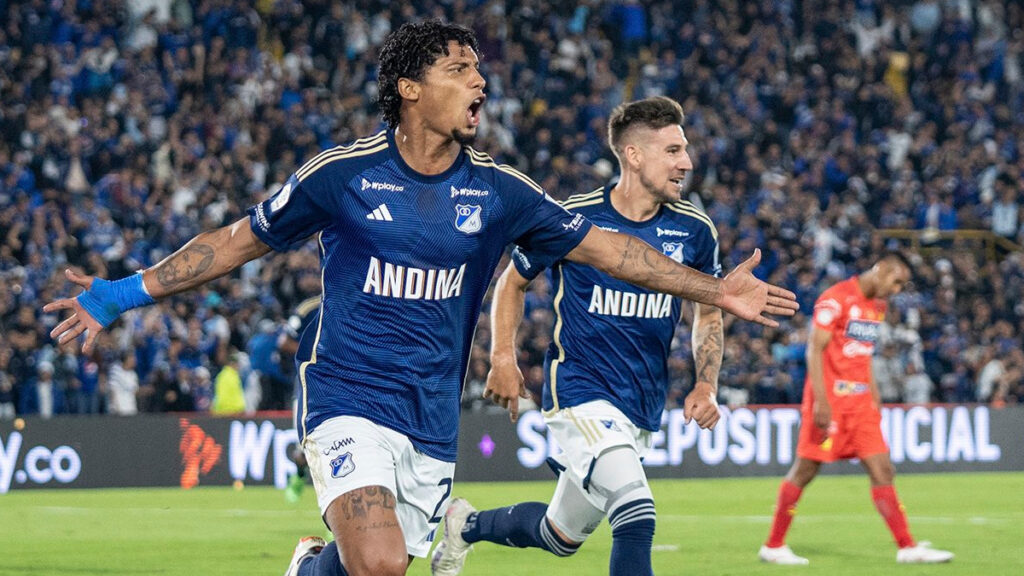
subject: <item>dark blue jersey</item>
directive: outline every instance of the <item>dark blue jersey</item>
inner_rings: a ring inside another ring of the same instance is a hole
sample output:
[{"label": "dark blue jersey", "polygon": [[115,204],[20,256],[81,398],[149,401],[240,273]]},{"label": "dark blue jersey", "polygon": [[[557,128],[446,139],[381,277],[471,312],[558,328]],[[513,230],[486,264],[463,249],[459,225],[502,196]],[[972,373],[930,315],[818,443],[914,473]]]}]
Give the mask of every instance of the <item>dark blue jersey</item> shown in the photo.
[{"label": "dark blue jersey", "polygon": [[[552,343],[546,354],[543,409],[551,411],[601,399],[609,401],[641,428],[653,431],[660,429],[668,382],[667,360],[681,309],[681,299],[641,288],[609,276],[589,266],[551,257],[518,247],[513,254],[513,261],[519,273],[530,280],[547,267],[551,269],[556,319]],[[684,201],[663,205],[655,216],[645,222],[633,222],[614,210],[605,187],[592,192],[571,197],[563,204],[601,228],[636,236],[674,260],[706,273],[719,276],[717,232],[711,220],[691,203]]]},{"label": "dark blue jersey", "polygon": [[572,250],[589,230],[590,223],[553,202],[531,179],[465,146],[450,169],[429,177],[413,171],[398,154],[392,130],[326,151],[303,165],[273,197],[249,209],[251,227],[258,237],[276,251],[300,246],[310,235],[319,232],[323,296],[310,358],[300,366],[302,437],[324,420],[341,415],[360,416],[407,435],[419,450],[439,460],[455,461],[460,397],[475,327],[485,292],[506,245],[514,242],[555,260]]}]

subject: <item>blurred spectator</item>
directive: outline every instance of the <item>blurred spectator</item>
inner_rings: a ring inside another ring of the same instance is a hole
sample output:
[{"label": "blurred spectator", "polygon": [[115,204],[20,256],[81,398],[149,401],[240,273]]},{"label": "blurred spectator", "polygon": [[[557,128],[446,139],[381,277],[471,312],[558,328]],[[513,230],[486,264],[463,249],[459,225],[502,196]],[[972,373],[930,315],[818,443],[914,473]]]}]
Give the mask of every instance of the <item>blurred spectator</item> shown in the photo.
[{"label": "blurred spectator", "polygon": [[215,414],[239,414],[245,412],[245,398],[242,380],[239,369],[239,361],[238,352],[230,353],[228,363],[222,367],[215,379],[213,401],[210,411]]},{"label": "blurred spectator", "polygon": [[[797,292],[806,312],[821,288],[847,276],[887,242],[876,230],[985,228],[1018,244],[1024,241],[1024,114],[1024,7],[1017,0],[773,2],[638,0],[594,0],[570,5],[529,1],[452,2],[428,0],[400,7],[380,0],[347,2],[23,2],[0,3],[7,18],[0,27],[0,350],[13,404],[37,405],[38,363],[52,361],[58,397],[67,392],[67,412],[99,413],[99,392],[116,357],[80,358],[75,375],[54,361],[47,334],[60,319],[36,311],[38,304],[70,289],[61,271],[70,266],[111,278],[159,261],[196,232],[238,219],[246,207],[276,190],[293,170],[322,150],[378,129],[375,56],[387,32],[405,20],[435,15],[474,26],[480,38],[489,96],[477,148],[528,174],[559,200],[614,180],[603,141],[608,112],[621,101],[661,93],[682,103],[695,169],[686,179],[687,195],[716,221],[726,271],[759,246],[765,255],[758,273]],[[255,351],[262,319],[275,322],[320,288],[317,248],[314,242],[293,253],[269,255],[198,293],[175,296],[112,326],[109,350],[136,350],[141,410],[208,410],[212,397],[209,374],[225,362],[229,347],[247,351],[260,374],[275,373]],[[902,362],[914,363],[939,385],[935,400],[961,399],[965,380],[983,402],[998,396],[991,354],[1024,348],[1024,268],[1018,251],[989,264],[967,246],[933,245],[951,249],[921,259],[916,286],[891,307],[891,339]],[[751,350],[745,339],[761,330],[741,322],[728,322],[726,340],[741,343],[722,366],[723,398],[799,400],[807,319],[794,317],[770,335],[768,350]],[[520,362],[532,386],[550,340],[554,294],[539,280],[532,285],[520,338]],[[692,378],[682,337],[674,354],[671,398],[683,398]],[[487,313],[477,333],[470,373],[486,368]],[[263,407],[280,407],[290,388],[288,375],[264,391]],[[1020,379],[1006,379],[1000,402],[1021,398]],[[761,374],[765,352],[776,367]],[[467,398],[468,410],[487,405]]]},{"label": "blurred spectator", "polygon": [[922,404],[931,402],[931,396],[935,386],[928,374],[915,364],[911,362],[906,365],[906,375],[904,379],[904,401],[913,404]]},{"label": "blurred spectator", "polygon": [[24,387],[20,399],[19,414],[36,414],[44,418],[49,418],[62,410],[62,397],[59,389],[53,381],[54,368],[51,362],[45,361],[40,361],[36,369],[36,376]]},{"label": "blurred spectator", "polygon": [[115,415],[130,416],[138,413],[137,395],[139,388],[139,378],[135,371],[136,361],[134,352],[127,351],[121,354],[120,360],[114,363],[110,368],[107,379],[107,412]]}]

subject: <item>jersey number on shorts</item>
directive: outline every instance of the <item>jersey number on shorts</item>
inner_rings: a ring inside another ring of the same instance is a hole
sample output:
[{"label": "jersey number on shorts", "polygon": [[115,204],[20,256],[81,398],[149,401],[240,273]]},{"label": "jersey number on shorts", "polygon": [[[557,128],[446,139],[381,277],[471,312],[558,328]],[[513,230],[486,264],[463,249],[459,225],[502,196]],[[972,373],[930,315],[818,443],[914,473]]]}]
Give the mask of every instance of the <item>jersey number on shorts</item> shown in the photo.
[{"label": "jersey number on shorts", "polygon": [[438,486],[445,486],[445,492],[438,502],[435,508],[429,523],[437,523],[441,521],[441,516],[438,514],[441,508],[450,495],[452,490],[452,478],[443,478],[438,484]]}]

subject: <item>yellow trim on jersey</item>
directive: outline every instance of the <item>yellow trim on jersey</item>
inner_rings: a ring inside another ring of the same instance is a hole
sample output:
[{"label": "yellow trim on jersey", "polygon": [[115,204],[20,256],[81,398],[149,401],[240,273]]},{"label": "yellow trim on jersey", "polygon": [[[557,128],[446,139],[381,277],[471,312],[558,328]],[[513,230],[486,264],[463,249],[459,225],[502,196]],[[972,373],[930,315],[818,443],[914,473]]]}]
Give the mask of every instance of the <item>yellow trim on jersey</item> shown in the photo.
[{"label": "yellow trim on jersey", "polygon": [[472,164],[487,167],[493,167],[514,177],[520,180],[540,194],[544,194],[543,189],[530,178],[507,164],[498,164],[488,155],[477,151],[469,147],[466,147]]},{"label": "yellow trim on jersey", "polygon": [[601,197],[596,199],[585,201],[573,202],[571,203],[567,201],[561,206],[568,210],[588,206],[604,203],[604,199],[605,198]]},{"label": "yellow trim on jersey", "polygon": [[346,146],[337,146],[323,151],[302,165],[295,173],[297,177],[304,178],[307,172],[309,172],[312,166],[329,156],[358,148],[378,145],[382,139],[386,140],[386,133],[382,131],[377,134],[372,136],[359,139]]},{"label": "yellow trim on jersey", "polygon": [[[302,412],[303,416],[301,424],[302,430],[301,438],[303,442],[307,435],[306,420],[308,416],[308,396],[306,376],[306,370],[310,364],[316,364],[317,358],[317,349],[322,331],[324,312],[324,299],[321,298],[319,315],[316,334],[311,353],[310,359],[302,363],[299,369],[299,373],[302,390],[302,397],[301,399],[303,408]],[[321,252],[321,259],[323,259],[325,254],[325,248],[322,239],[322,230],[317,237]],[[324,294],[324,271],[325,267],[321,264],[321,293]]]},{"label": "yellow trim on jersey", "polygon": [[316,156],[301,167],[295,174],[297,179],[301,182],[325,165],[340,159],[362,156],[378,152],[388,147],[387,140],[383,133],[379,136],[374,137],[364,143],[357,141],[351,145],[344,147],[333,148]]},{"label": "yellow trim on jersey", "polygon": [[304,317],[315,308],[320,307],[321,295],[310,297],[301,302],[296,308],[296,314],[301,317]]},{"label": "yellow trim on jersey", "polygon": [[708,226],[712,234],[713,238],[717,241],[718,237],[717,229],[711,219],[705,213],[688,201],[681,201],[670,204],[666,204],[666,208],[678,213],[690,216],[703,222]]},{"label": "yellow trim on jersey", "polygon": [[560,309],[561,301],[564,295],[565,284],[562,263],[556,264],[559,277],[559,286],[553,303],[553,307],[556,317],[556,321],[553,333],[553,341],[558,351],[558,357],[551,362],[550,371],[550,383],[552,402],[552,409],[544,414],[553,414],[559,410],[559,406],[557,396],[557,368],[559,363],[564,361],[565,357],[565,352],[560,340],[560,336],[563,324],[563,320]]},{"label": "yellow trim on jersey", "polygon": [[592,200],[596,198],[603,198],[604,192],[604,186],[587,193],[583,193],[569,196],[566,200],[559,202],[559,204],[565,205],[586,200]]}]

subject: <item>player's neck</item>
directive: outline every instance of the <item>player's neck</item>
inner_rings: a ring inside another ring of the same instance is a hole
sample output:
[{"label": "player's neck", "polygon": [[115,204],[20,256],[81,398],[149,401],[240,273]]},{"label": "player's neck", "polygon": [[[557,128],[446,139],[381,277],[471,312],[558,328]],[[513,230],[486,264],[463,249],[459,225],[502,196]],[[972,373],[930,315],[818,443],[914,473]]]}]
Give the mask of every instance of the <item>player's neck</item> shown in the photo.
[{"label": "player's neck", "polygon": [[858,275],[857,280],[858,286],[865,297],[869,299],[876,299],[875,280],[873,271],[869,271],[862,274]]},{"label": "player's neck", "polygon": [[416,126],[415,122],[402,123],[395,131],[395,140],[400,156],[411,169],[421,174],[429,176],[439,174],[450,168],[457,158],[462,147],[450,137],[445,137],[431,131]]},{"label": "player's neck", "polygon": [[642,185],[637,177],[631,177],[628,173],[624,173],[618,183],[614,186],[609,195],[612,206],[618,213],[629,220],[636,222],[643,222],[655,216],[660,209],[661,203],[651,196]]}]

